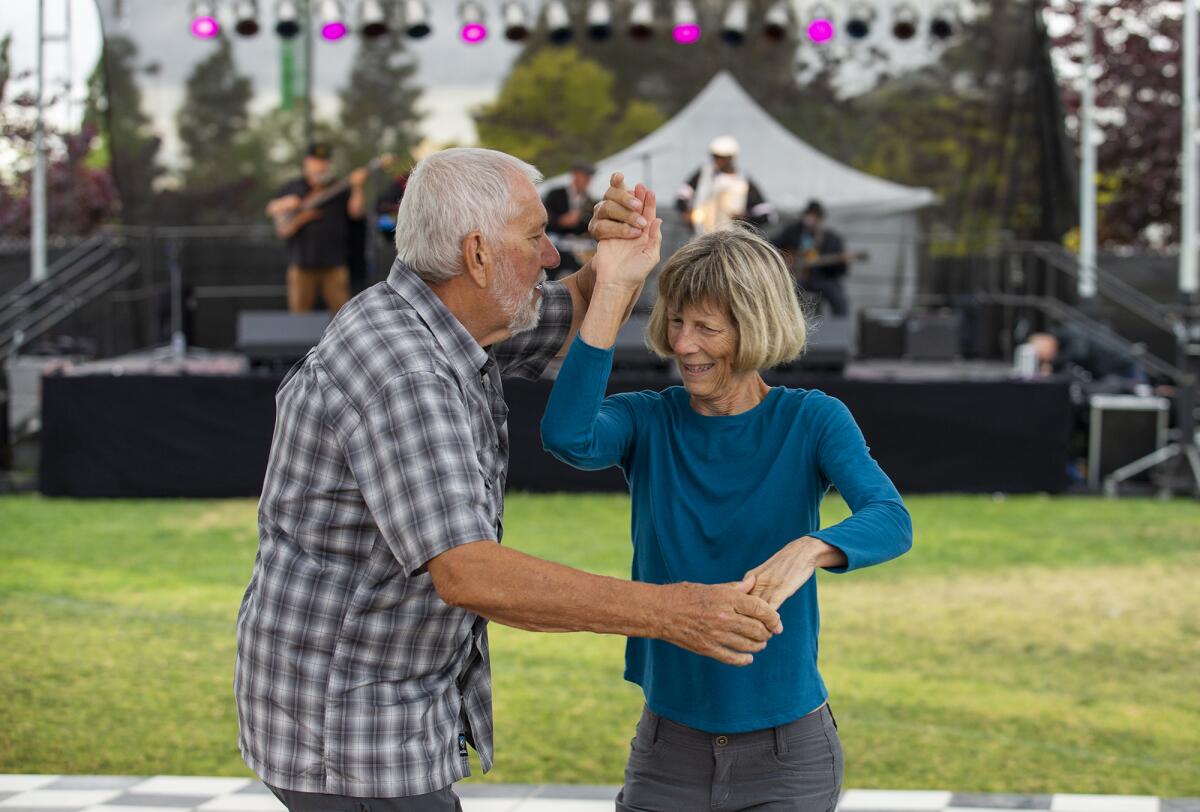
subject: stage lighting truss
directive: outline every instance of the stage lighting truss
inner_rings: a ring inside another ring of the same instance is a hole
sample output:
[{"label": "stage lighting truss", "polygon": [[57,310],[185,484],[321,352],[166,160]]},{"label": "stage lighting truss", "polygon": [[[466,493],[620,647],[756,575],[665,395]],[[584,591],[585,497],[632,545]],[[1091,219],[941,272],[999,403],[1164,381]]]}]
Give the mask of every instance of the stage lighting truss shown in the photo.
[{"label": "stage lighting truss", "polygon": [[487,38],[486,18],[483,6],[479,3],[472,0],[468,0],[460,4],[459,10],[460,26],[460,39],[467,44],[478,44]]},{"label": "stage lighting truss", "polygon": [[548,0],[544,8],[544,17],[548,36],[551,42],[557,44],[564,44],[572,40],[574,36],[574,31],[571,18],[565,4],[560,0]]},{"label": "stage lighting truss", "polygon": [[501,15],[504,28],[504,37],[510,41],[519,42],[527,39],[530,33],[528,12],[524,3],[519,0],[508,0],[501,5]]},{"label": "stage lighting truss", "polygon": [[239,36],[250,37],[257,35],[260,29],[258,18],[258,6],[256,0],[238,0],[234,4],[234,29]]},{"label": "stage lighting truss", "polygon": [[929,35],[933,40],[943,42],[953,38],[959,29],[961,21],[955,6],[951,4],[943,4],[934,11],[929,21]]},{"label": "stage lighting truss", "polygon": [[676,43],[685,45],[697,42],[701,36],[701,29],[699,17],[695,6],[691,0],[675,0],[673,8],[673,26],[672,35]]},{"label": "stage lighting truss", "polygon": [[389,30],[389,19],[388,8],[382,0],[361,0],[360,9],[360,31],[365,38],[372,39],[380,37],[387,34]]},{"label": "stage lighting truss", "polygon": [[901,4],[894,7],[892,13],[892,34],[898,40],[907,41],[916,36],[918,28],[918,16],[913,7],[907,4]]},{"label": "stage lighting truss", "polygon": [[749,16],[750,12],[748,0],[732,0],[727,6],[722,21],[720,35],[722,40],[731,45],[739,45],[744,42],[749,24]]},{"label": "stage lighting truss", "polygon": [[428,6],[424,0],[405,0],[403,8],[404,29],[407,36],[413,39],[421,39],[428,36],[432,31]]},{"label": "stage lighting truss", "polygon": [[790,5],[786,0],[780,0],[771,5],[765,12],[763,22],[763,33],[767,40],[774,43],[779,43],[786,40],[792,27],[792,17]]},{"label": "stage lighting truss", "polygon": [[655,21],[654,0],[634,0],[629,13],[628,22],[628,32],[630,37],[635,40],[642,41],[650,39],[654,35]]},{"label": "stage lighting truss", "polygon": [[612,11],[608,0],[593,0],[587,5],[586,18],[587,33],[590,39],[597,41],[607,40],[612,35],[613,25]]},{"label": "stage lighting truss", "polygon": [[876,17],[876,12],[873,6],[861,3],[851,7],[844,24],[844,31],[851,40],[864,40],[870,36]]},{"label": "stage lighting truss", "polygon": [[207,0],[194,0],[190,6],[191,16],[190,31],[192,35],[200,39],[210,39],[216,37],[220,34],[220,25],[218,21],[215,4]]}]

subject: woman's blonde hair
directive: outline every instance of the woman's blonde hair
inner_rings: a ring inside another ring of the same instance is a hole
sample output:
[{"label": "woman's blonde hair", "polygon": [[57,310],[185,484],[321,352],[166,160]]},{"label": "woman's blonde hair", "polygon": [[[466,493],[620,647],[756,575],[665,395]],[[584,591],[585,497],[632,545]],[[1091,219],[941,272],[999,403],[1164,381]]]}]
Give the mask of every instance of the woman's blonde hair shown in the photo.
[{"label": "woman's blonde hair", "polygon": [[657,298],[647,326],[646,344],[661,357],[668,358],[675,356],[668,339],[669,310],[678,311],[688,305],[725,308],[737,328],[739,337],[735,368],[739,371],[771,368],[795,359],[805,349],[807,326],[791,276],[779,251],[750,226],[736,223],[691,240],[672,255],[658,276]]}]

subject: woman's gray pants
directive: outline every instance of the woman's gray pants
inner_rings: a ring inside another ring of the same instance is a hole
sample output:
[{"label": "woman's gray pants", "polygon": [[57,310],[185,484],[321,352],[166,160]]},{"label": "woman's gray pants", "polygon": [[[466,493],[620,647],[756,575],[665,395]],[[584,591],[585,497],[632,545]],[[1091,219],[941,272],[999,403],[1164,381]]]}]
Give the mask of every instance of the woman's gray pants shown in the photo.
[{"label": "woman's gray pants", "polygon": [[724,735],[705,732],[670,721],[645,708],[632,744],[623,787],[616,800],[616,812],[702,812],[706,810],[737,812],[832,812],[838,803],[843,777],[843,755],[834,719],[827,705],[793,722],[778,727],[745,733]]}]

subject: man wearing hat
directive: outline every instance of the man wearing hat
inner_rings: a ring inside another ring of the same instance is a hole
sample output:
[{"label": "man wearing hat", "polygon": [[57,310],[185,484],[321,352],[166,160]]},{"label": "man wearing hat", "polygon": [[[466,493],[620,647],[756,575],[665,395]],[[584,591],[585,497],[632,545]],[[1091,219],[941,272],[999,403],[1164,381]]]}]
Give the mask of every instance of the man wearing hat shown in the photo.
[{"label": "man wearing hat", "polygon": [[356,170],[349,176],[349,187],[318,201],[322,191],[337,180],[331,165],[332,149],[326,142],[309,144],[304,158],[302,176],[283,186],[266,207],[266,215],[277,220],[281,232],[288,231],[287,220],[292,217],[301,217],[302,226],[286,236],[288,263],[287,281],[289,311],[305,313],[314,309],[318,292],[333,315],[350,299],[349,252],[351,220],[361,220],[364,215],[364,186],[369,173],[365,168]]},{"label": "man wearing hat", "polygon": [[739,150],[738,142],[731,136],[720,136],[712,141],[709,148],[712,159],[693,174],[681,187],[678,193],[676,206],[697,233],[702,234],[715,230],[734,220],[744,220],[761,227],[775,221],[775,207],[766,201],[758,187],[751,180],[736,169],[735,160]]},{"label": "man wearing hat", "polygon": [[588,187],[596,169],[587,162],[576,162],[571,169],[568,185],[552,188],[542,200],[548,216],[547,233],[561,254],[561,262],[555,273],[560,276],[579,270],[583,263],[580,256],[582,246],[591,247],[592,243],[587,235],[593,208],[596,202],[588,193]]}]

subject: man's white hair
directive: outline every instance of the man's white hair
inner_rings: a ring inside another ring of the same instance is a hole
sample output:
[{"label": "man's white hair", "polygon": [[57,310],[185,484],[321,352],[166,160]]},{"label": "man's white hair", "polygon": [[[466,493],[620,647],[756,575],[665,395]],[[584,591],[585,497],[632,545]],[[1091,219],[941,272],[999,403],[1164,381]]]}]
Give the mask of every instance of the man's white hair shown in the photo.
[{"label": "man's white hair", "polygon": [[461,241],[470,233],[478,229],[487,241],[498,240],[505,226],[519,214],[514,197],[514,182],[521,177],[536,185],[543,176],[535,167],[510,155],[494,150],[475,148],[452,148],[435,153],[421,160],[410,175],[399,210],[395,235],[398,258],[428,284],[442,283],[463,272]]}]

